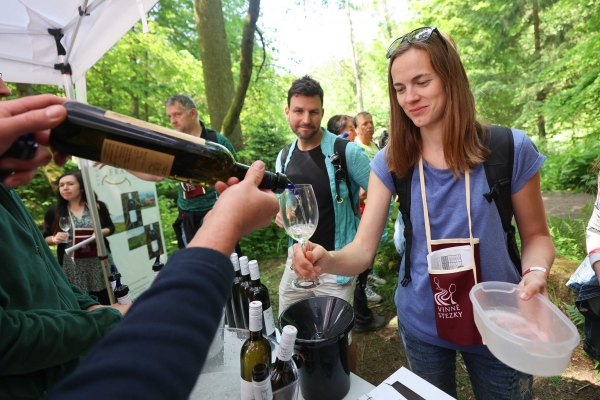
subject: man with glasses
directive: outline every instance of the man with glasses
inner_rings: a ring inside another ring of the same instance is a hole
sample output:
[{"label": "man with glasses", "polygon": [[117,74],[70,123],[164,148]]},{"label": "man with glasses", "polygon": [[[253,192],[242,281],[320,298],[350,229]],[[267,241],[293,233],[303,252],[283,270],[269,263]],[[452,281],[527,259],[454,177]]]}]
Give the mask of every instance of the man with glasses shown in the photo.
[{"label": "man with glasses", "polygon": [[[369,159],[364,150],[354,143],[348,143],[345,150],[347,170],[346,181],[336,180],[335,157],[331,158],[337,136],[320,126],[324,114],[323,103],[323,91],[319,83],[307,75],[294,81],[288,92],[286,114],[290,127],[297,137],[287,149],[287,155],[282,159],[282,152],[278,155],[276,168],[278,172],[284,172],[294,184],[312,184],[317,199],[319,215],[318,227],[310,240],[330,250],[340,249],[352,240],[358,227],[359,219],[354,215],[353,205],[357,204],[359,188],[367,189],[370,171]],[[291,241],[289,255],[279,289],[279,307],[280,313],[296,301],[312,296],[327,295],[341,298],[353,304],[354,277],[325,274],[319,278],[323,285],[311,290],[297,290],[291,287],[290,282],[297,277],[291,269]],[[355,371],[356,356],[355,344],[350,346],[351,370]],[[346,182],[350,182],[354,198],[349,198]],[[283,228],[280,213],[275,220],[279,226]],[[336,199],[338,189],[341,198]]]}]

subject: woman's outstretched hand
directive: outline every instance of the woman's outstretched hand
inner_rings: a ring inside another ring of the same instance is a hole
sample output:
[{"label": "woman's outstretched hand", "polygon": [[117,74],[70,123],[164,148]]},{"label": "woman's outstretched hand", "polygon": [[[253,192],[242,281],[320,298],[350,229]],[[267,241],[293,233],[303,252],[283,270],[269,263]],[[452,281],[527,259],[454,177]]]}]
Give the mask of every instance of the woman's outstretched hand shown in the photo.
[{"label": "woman's outstretched hand", "polygon": [[309,279],[313,279],[317,276],[327,272],[329,273],[330,266],[332,263],[332,255],[321,246],[308,241],[307,241],[304,250],[299,243],[294,244],[293,248],[292,267],[297,276],[303,276]]}]

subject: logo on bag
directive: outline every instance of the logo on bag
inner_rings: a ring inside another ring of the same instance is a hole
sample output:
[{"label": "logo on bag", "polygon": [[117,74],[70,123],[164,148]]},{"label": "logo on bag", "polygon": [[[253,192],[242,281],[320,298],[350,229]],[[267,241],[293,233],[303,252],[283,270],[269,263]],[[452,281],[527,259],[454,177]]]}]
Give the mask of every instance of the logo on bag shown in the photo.
[{"label": "logo on bag", "polygon": [[462,316],[462,312],[458,303],[454,301],[453,296],[456,290],[456,285],[453,283],[449,286],[447,290],[441,287],[437,276],[434,280],[437,287],[434,296],[438,317],[442,319],[461,318]]}]

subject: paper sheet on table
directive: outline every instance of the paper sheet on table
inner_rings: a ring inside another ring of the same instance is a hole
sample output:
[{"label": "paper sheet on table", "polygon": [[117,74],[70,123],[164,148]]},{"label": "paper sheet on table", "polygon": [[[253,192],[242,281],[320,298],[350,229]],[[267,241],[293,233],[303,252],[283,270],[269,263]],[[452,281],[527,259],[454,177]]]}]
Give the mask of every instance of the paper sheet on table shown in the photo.
[{"label": "paper sheet on table", "polygon": [[404,367],[402,367],[389,377],[382,383],[370,392],[360,397],[358,400],[455,400],[455,399],[416,375]]},{"label": "paper sheet on table", "polygon": [[427,260],[429,269],[436,270],[451,270],[467,266],[470,266],[474,264],[473,257],[470,244],[469,245],[461,246],[447,248],[435,251],[427,255]]}]

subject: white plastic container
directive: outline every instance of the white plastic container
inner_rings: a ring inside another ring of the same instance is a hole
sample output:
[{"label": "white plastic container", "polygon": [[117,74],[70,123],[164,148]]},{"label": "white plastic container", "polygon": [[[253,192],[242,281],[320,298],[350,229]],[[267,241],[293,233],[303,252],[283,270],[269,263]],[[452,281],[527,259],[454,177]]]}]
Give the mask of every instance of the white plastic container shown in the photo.
[{"label": "white plastic container", "polygon": [[580,336],[575,325],[550,301],[539,293],[526,302],[519,298],[522,287],[514,284],[502,282],[484,282],[476,285],[470,290],[470,298],[473,304],[475,322],[482,337],[492,354],[507,365],[519,371],[538,376],[551,376],[560,374],[568,367],[573,349],[579,344]]}]

